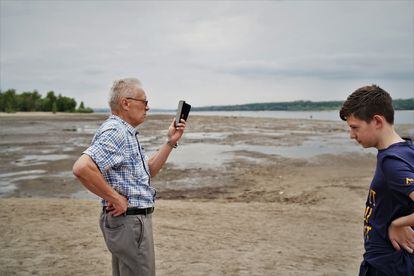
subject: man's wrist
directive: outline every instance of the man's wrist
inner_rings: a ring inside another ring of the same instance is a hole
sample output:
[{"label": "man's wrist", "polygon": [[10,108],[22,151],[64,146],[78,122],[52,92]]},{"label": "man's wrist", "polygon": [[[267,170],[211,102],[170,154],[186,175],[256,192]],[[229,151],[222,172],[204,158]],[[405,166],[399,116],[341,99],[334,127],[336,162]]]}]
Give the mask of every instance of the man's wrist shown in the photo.
[{"label": "man's wrist", "polygon": [[113,203],[116,205],[121,205],[125,200],[128,201],[127,197],[120,194],[116,191],[113,191],[116,193],[113,195],[113,199],[106,200]]},{"label": "man's wrist", "polygon": [[178,146],[177,142],[174,143],[169,140],[167,140],[166,144],[172,148],[174,149],[178,147]]}]

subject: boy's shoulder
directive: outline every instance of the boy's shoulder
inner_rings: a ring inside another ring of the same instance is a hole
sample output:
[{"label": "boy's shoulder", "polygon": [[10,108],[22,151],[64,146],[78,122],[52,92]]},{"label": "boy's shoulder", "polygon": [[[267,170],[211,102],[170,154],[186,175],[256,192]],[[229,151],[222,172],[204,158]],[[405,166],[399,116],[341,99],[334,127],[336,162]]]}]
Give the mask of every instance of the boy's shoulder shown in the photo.
[{"label": "boy's shoulder", "polygon": [[414,147],[412,141],[405,141],[403,142],[395,143],[386,149],[378,151],[377,162],[384,172],[384,164],[387,163],[386,167],[390,168],[391,167],[407,166],[414,170]]},{"label": "boy's shoulder", "polygon": [[406,140],[404,141],[393,144],[386,149],[382,150],[379,150],[378,155],[381,158],[389,157],[390,156],[401,157],[405,156],[414,158],[414,149],[413,142],[410,140]]}]

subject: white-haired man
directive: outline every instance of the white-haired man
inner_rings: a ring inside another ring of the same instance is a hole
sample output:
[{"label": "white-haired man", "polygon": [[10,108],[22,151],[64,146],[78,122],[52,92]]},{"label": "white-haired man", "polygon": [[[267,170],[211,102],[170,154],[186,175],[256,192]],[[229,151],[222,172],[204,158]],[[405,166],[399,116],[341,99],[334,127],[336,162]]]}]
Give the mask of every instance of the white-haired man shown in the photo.
[{"label": "white-haired man", "polygon": [[109,103],[112,114],[101,126],[97,131],[90,146],[73,165],[73,173],[87,189],[102,198],[103,210],[100,219],[100,226],[107,246],[112,255],[112,267],[113,275],[155,275],[155,266],[154,247],[152,229],[152,213],[154,209],[155,190],[151,185],[151,178],[157,174],[166,161],[173,148],[177,147],[177,142],[183,134],[185,127],[185,120],[176,125],[172,122],[168,129],[167,140],[154,155],[148,158],[141,147],[138,137],[138,133],[135,128],[143,122],[149,109],[147,97],[141,84],[136,78],[129,78],[115,81],[112,89]]}]

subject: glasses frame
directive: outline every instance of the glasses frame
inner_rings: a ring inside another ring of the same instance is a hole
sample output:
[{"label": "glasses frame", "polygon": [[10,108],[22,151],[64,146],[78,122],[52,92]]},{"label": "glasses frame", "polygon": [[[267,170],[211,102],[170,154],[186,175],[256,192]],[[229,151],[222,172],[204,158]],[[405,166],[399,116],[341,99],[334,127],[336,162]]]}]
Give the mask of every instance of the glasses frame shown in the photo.
[{"label": "glasses frame", "polygon": [[145,105],[146,106],[148,106],[148,100],[137,99],[130,97],[126,97],[126,99],[131,100],[143,102]]}]

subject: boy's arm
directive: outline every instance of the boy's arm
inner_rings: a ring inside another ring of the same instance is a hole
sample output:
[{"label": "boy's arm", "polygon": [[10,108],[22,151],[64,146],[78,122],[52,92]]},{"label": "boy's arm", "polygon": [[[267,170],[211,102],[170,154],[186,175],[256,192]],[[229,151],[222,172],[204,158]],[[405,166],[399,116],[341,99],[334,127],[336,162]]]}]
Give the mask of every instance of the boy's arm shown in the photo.
[{"label": "boy's arm", "polygon": [[[414,227],[414,213],[412,214],[407,216],[401,217],[393,221],[392,224],[393,224],[398,227],[408,226],[413,227]],[[414,202],[414,192],[412,192],[409,196]]]},{"label": "boy's arm", "polygon": [[[395,219],[389,227],[388,232],[390,240],[393,246],[397,250],[401,250],[401,247],[410,253],[414,253],[414,230],[411,228],[414,227],[414,212],[413,214]],[[414,202],[414,192],[410,193],[410,197]]]},{"label": "boy's arm", "polygon": [[[408,198],[408,202],[410,199],[414,202],[414,181],[411,180],[414,178],[414,172],[411,166],[407,162],[402,160],[397,157],[388,157],[383,159],[382,167],[383,171],[386,176],[389,187],[394,191],[398,193],[405,194]],[[393,247],[397,250],[404,249],[410,253],[414,253],[414,231],[412,227],[414,227],[414,213],[401,217],[399,217],[392,221],[388,229],[388,235]]]}]

